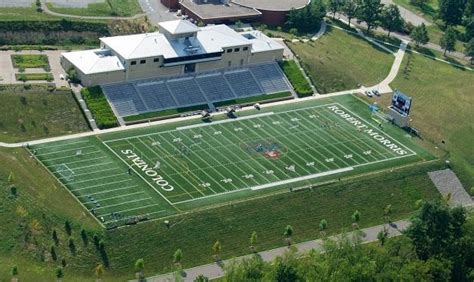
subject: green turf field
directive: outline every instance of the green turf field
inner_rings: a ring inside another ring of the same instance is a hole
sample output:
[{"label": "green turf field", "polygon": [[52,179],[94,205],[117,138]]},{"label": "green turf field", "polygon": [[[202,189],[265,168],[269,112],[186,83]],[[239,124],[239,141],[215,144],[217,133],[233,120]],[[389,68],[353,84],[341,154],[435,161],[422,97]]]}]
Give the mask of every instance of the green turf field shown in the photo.
[{"label": "green turf field", "polygon": [[182,211],[263,194],[279,189],[293,188],[314,183],[401,165],[429,158],[426,153],[418,149],[402,131],[388,124],[379,125],[372,119],[366,104],[352,97],[336,98],[292,104],[256,111],[242,112],[237,119],[221,119],[208,123],[198,121],[169,124],[165,126],[131,130],[110,134],[32,146],[31,150],[44,164],[79,200],[89,210],[107,226],[139,220],[165,217]]}]

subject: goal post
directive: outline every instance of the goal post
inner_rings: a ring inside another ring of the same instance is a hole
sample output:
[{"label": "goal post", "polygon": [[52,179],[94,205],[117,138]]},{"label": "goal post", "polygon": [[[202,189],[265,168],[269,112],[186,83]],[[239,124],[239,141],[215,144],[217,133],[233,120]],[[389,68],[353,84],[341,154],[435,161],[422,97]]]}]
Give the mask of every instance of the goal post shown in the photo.
[{"label": "goal post", "polygon": [[74,178],[74,173],[66,164],[62,163],[56,169],[56,173],[60,175],[60,178],[65,180],[66,181],[72,181]]}]

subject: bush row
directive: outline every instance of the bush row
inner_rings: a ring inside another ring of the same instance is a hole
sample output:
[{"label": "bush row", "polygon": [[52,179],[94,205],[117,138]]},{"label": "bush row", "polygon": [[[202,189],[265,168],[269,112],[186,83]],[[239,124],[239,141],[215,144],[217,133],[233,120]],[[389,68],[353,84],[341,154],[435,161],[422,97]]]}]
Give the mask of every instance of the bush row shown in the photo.
[{"label": "bush row", "polygon": [[65,31],[88,32],[96,32],[102,35],[109,35],[110,33],[108,25],[106,23],[98,22],[72,21],[65,19],[57,21],[0,21],[0,32],[31,31],[43,32],[44,31],[54,32]]},{"label": "bush row", "polygon": [[296,92],[299,97],[303,97],[312,95],[313,91],[310,85],[302,73],[295,61],[281,61],[280,65]]},{"label": "bush row", "polygon": [[117,120],[107,100],[99,85],[94,87],[84,88],[80,91],[85,101],[95,120],[98,127],[102,129],[106,128],[117,127]]}]

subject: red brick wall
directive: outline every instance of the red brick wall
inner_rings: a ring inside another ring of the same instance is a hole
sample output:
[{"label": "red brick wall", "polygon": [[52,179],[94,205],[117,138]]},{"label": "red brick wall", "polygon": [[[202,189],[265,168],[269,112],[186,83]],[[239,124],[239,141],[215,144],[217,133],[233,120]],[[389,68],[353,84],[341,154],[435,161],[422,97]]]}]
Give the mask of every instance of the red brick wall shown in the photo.
[{"label": "red brick wall", "polygon": [[262,14],[261,20],[260,21],[265,24],[271,26],[278,26],[282,25],[286,22],[288,11],[273,11],[259,10]]}]

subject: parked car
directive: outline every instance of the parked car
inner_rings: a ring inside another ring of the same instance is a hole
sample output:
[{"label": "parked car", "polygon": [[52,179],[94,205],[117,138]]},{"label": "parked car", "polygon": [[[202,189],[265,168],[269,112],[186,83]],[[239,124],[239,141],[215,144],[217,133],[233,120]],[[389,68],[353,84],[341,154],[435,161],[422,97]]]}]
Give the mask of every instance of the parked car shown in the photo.
[{"label": "parked car", "polygon": [[376,96],[380,97],[381,95],[379,91],[377,90],[373,90],[372,93]]},{"label": "parked car", "polygon": [[368,97],[373,97],[373,95],[371,91],[367,90],[366,92],[365,90],[365,95]]}]

